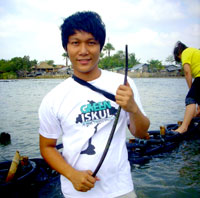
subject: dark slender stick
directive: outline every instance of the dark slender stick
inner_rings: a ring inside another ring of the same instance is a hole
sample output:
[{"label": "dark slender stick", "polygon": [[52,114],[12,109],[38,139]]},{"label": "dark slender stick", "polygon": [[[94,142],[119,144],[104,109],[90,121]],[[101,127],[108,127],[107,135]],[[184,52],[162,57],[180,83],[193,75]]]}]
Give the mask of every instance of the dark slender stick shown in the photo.
[{"label": "dark slender stick", "polygon": [[[102,156],[92,176],[95,177],[101,166],[106,156],[110,146],[115,130],[117,125],[121,110],[121,107],[119,106],[117,111],[114,123],[109,137],[105,148]],[[128,47],[126,44],[125,51],[126,61],[125,70],[124,85],[125,85],[127,81],[128,65]]]},{"label": "dark slender stick", "polygon": [[126,45],[125,48],[125,55],[126,59],[125,66],[125,75],[124,80],[124,84],[125,86],[127,82],[128,70],[128,45]]}]

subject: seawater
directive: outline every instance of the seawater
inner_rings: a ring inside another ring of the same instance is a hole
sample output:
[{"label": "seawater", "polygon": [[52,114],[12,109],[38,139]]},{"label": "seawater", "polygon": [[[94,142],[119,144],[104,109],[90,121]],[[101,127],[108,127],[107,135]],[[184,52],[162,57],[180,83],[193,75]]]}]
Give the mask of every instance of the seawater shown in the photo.
[{"label": "seawater", "polygon": [[[0,80],[0,132],[4,131],[11,134],[11,144],[4,146],[0,145],[0,161],[11,160],[16,150],[19,150],[21,155],[28,155],[29,158],[40,157],[39,147],[38,130],[39,125],[38,116],[38,109],[43,97],[55,86],[65,79],[27,79],[25,80],[7,80],[9,81]],[[153,158],[147,165],[132,165],[132,175],[135,188],[138,198],[195,198],[200,197],[200,140],[195,140],[182,142],[178,148],[157,158]],[[185,96],[188,90],[187,85],[184,78],[136,78],[134,80],[138,88],[144,109],[151,122],[150,130],[158,130],[161,125],[177,123],[178,121],[183,119],[185,107],[184,102]],[[52,197],[48,191],[52,191],[52,189],[47,189],[42,197]],[[52,194],[59,196],[59,186]],[[127,138],[131,137],[127,130]]]}]

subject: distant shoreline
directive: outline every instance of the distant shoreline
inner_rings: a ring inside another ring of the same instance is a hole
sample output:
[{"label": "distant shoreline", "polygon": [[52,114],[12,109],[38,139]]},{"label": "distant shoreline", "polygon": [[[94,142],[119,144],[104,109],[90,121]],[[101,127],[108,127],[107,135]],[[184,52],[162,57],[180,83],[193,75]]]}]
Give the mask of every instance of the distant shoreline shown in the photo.
[{"label": "distant shoreline", "polygon": [[184,76],[179,75],[172,73],[173,74],[166,73],[168,74],[164,73],[149,73],[145,72],[141,73],[137,72],[138,73],[128,72],[128,76],[132,78],[183,78]]},{"label": "distant shoreline", "polygon": [[[184,76],[178,75],[171,73],[173,74],[166,73],[168,74],[164,73],[149,73],[145,72],[141,73],[137,72],[128,72],[128,76],[132,78],[184,78]],[[0,80],[5,80],[22,79],[65,79],[71,76],[72,75],[66,74],[60,74],[60,75],[58,74],[54,75],[50,74],[48,75],[44,75],[33,77],[25,77],[13,78],[3,79],[1,78]],[[122,74],[125,72],[119,72]]]}]

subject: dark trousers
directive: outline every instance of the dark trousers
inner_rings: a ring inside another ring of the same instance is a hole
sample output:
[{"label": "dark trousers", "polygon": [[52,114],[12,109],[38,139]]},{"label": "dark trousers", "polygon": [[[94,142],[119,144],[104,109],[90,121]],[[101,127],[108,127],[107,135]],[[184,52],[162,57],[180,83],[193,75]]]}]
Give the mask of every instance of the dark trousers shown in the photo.
[{"label": "dark trousers", "polygon": [[198,78],[195,78],[189,91],[186,97],[185,102],[186,106],[190,104],[196,104],[200,105],[200,77],[196,77]]}]

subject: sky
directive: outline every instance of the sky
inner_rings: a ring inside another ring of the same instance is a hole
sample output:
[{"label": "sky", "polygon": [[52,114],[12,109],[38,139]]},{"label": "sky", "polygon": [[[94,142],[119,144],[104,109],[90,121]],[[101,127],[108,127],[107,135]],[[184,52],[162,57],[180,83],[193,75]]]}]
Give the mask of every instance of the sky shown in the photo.
[{"label": "sky", "polygon": [[0,59],[9,60],[14,57],[30,56],[30,60],[36,59],[38,62],[48,60],[54,60],[54,64],[66,64],[62,55],[64,52],[61,42],[61,34],[59,28],[65,18],[78,11],[96,11],[101,17],[106,26],[106,43],[109,42],[114,46],[115,50],[110,53],[113,54],[120,50],[125,51],[125,45],[128,44],[128,53],[135,53],[136,58],[142,63],[155,59],[161,61],[164,65],[167,57],[172,54],[175,43],[179,40],[184,43],[189,47],[200,48],[200,0],[101,0],[97,1],[93,0],[4,0],[0,0]]}]

